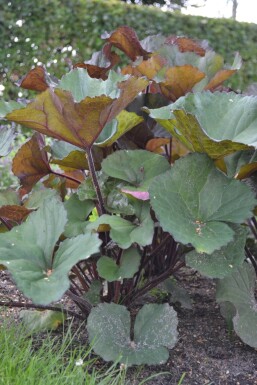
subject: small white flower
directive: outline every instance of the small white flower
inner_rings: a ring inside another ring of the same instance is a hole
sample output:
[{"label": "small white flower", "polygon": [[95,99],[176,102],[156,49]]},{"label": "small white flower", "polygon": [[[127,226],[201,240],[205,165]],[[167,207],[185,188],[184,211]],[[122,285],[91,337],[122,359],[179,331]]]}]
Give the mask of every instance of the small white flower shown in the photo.
[{"label": "small white flower", "polygon": [[82,366],[83,364],[83,359],[79,358],[81,359],[78,359],[75,363],[76,366]]}]

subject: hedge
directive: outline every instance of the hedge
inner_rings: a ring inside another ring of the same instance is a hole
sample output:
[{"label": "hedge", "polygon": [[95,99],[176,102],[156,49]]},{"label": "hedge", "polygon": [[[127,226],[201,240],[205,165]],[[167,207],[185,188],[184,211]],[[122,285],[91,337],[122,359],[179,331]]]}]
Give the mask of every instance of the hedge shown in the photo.
[{"label": "hedge", "polygon": [[0,48],[0,82],[6,87],[5,94],[6,98],[14,95],[14,88],[9,86],[10,79],[14,82],[34,65],[41,62],[48,65],[50,72],[58,77],[69,67],[76,62],[89,59],[93,51],[100,49],[103,43],[100,37],[104,31],[110,31],[121,25],[129,25],[135,29],[139,37],[143,38],[148,35],[160,33],[166,35],[174,34],[179,35],[186,35],[195,38],[208,40],[213,49],[222,55],[228,63],[232,62],[235,51],[239,51],[244,61],[243,68],[238,75],[234,76],[228,85],[237,89],[244,89],[247,85],[257,81],[257,24],[241,23],[227,19],[215,19],[193,16],[188,16],[173,12],[164,12],[153,7],[129,5],[117,0],[21,0],[4,2],[0,16],[0,31],[1,35]]}]

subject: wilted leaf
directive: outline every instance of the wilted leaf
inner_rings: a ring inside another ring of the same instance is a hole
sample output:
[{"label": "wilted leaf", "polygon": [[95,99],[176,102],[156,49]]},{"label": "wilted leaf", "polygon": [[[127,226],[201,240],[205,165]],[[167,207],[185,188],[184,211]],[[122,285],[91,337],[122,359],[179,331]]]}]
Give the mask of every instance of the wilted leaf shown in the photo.
[{"label": "wilted leaf", "polygon": [[204,42],[195,40],[187,37],[175,36],[170,36],[165,39],[165,44],[168,45],[174,45],[174,44],[178,47],[180,52],[193,52],[198,55],[202,57],[205,56],[206,50],[206,43]]},{"label": "wilted leaf", "polygon": [[117,64],[118,64],[120,60],[119,56],[115,53],[111,51],[112,45],[113,44],[108,43],[103,46],[103,47],[101,51],[93,53],[93,54],[90,60],[86,62],[82,63],[77,63],[73,66],[76,68],[82,68],[87,69],[89,75],[93,78],[100,78],[104,80],[107,78],[107,72]]},{"label": "wilted leaf", "polygon": [[47,152],[43,149],[45,144],[42,135],[35,133],[29,141],[23,144],[13,159],[12,170],[15,176],[19,178],[21,185],[26,191],[28,193],[37,182],[42,178],[52,172],[48,162]]},{"label": "wilted leaf", "polygon": [[196,251],[192,251],[186,254],[186,261],[187,265],[197,270],[202,274],[209,277],[214,278],[222,278],[234,272],[243,262],[245,258],[245,252],[244,250],[246,241],[247,231],[246,227],[238,226],[232,226],[235,233],[233,240],[219,250],[215,251],[211,254],[201,253],[197,253]]},{"label": "wilted leaf", "polygon": [[41,92],[46,90],[50,86],[54,87],[58,85],[58,80],[52,76],[49,75],[44,67],[40,66],[35,67],[35,68],[30,70],[21,80],[17,82],[17,85],[22,88]]},{"label": "wilted leaf", "polygon": [[148,52],[143,49],[134,30],[127,26],[121,26],[115,30],[110,33],[106,33],[102,35],[102,38],[106,40],[113,45],[118,48],[126,54],[130,59],[134,61],[139,56],[143,56],[143,58],[148,58]]},{"label": "wilted leaf", "polygon": [[167,305],[149,304],[143,306],[139,311],[136,317],[134,329],[134,340],[130,340],[130,314],[127,309],[123,306],[115,304],[109,304],[105,303],[99,305],[92,310],[88,318],[87,327],[90,341],[92,342],[94,351],[102,357],[106,361],[119,361],[129,366],[133,365],[148,364],[148,365],[165,363],[170,355],[167,348],[172,349],[177,341],[177,325],[178,323],[176,313],[171,306]]},{"label": "wilted leaf", "polygon": [[154,179],[149,189],[152,206],[159,221],[164,230],[172,234],[176,241],[186,244],[192,244],[198,252],[204,252],[209,254],[225,245],[233,239],[234,233],[233,229],[225,222],[234,223],[241,223],[252,215],[251,210],[256,206],[256,201],[253,193],[250,188],[243,183],[236,180],[227,178],[224,174],[217,170],[211,159],[205,155],[195,153],[187,156],[176,161],[175,164],[171,170]]},{"label": "wilted leaf", "polygon": [[24,206],[14,205],[6,205],[1,207],[0,208],[0,217],[5,218],[3,219],[9,220],[13,222],[20,223],[29,215],[32,210],[30,210]]},{"label": "wilted leaf", "polygon": [[56,330],[59,326],[63,324],[66,318],[62,312],[49,310],[40,311],[38,310],[20,310],[20,317],[27,330],[32,333],[37,333],[43,331],[52,330]]},{"label": "wilted leaf", "polygon": [[257,322],[257,305],[254,294],[256,279],[256,275],[253,266],[245,262],[242,266],[238,267],[234,273],[220,280],[217,285],[217,292],[216,297],[218,302],[231,302],[234,306],[236,310],[236,314],[233,319],[234,330],[242,340],[244,342],[252,347],[257,348],[257,330],[256,326]]},{"label": "wilted leaf", "polygon": [[106,256],[100,258],[97,263],[97,270],[100,276],[110,282],[121,280],[125,278],[132,278],[138,270],[140,262],[141,256],[136,248],[131,247],[130,249],[124,250],[119,263],[117,265],[114,259]]},{"label": "wilted leaf", "polygon": [[6,266],[10,272],[19,289],[36,304],[41,304],[46,305],[54,301],[58,301],[69,287],[69,281],[68,274],[71,268],[79,261],[88,258],[92,254],[98,252],[101,241],[98,238],[96,234],[84,234],[74,238],[66,240],[60,243],[58,250],[54,253],[56,247],[56,243],[64,230],[67,219],[66,212],[61,202],[55,198],[49,201],[45,200],[38,210],[30,215],[26,222],[19,226],[14,227],[12,230],[4,234],[0,234],[0,263]]}]

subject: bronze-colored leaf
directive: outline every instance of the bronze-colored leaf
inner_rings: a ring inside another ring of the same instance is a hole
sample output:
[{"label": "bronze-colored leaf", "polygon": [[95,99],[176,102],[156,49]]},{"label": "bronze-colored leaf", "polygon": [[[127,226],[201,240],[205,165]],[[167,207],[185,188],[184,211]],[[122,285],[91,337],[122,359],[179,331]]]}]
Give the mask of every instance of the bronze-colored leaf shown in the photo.
[{"label": "bronze-colored leaf", "polygon": [[153,54],[149,59],[141,61],[142,62],[137,65],[129,65],[123,68],[121,73],[125,75],[129,74],[135,76],[146,76],[147,78],[152,80],[158,73],[161,70],[167,65],[167,60],[159,55],[157,54]]},{"label": "bronze-colored leaf", "polygon": [[168,44],[173,45],[173,44],[177,45],[181,53],[182,52],[193,52],[200,56],[204,57],[206,51],[203,46],[203,43],[192,39],[190,38],[184,37],[170,36],[166,38],[165,43],[166,44]]},{"label": "bronze-colored leaf", "polygon": [[12,169],[13,173],[20,179],[21,186],[26,193],[30,192],[33,186],[43,177],[51,173],[51,169],[49,165],[48,160],[47,154],[44,149],[45,142],[41,134],[35,133],[29,141],[23,144],[15,156],[13,160]]},{"label": "bronze-colored leaf", "polygon": [[148,56],[148,52],[143,49],[135,31],[131,28],[127,26],[121,26],[115,30],[110,33],[106,33],[101,37],[125,53],[130,59],[134,61],[137,57],[142,56],[145,60]]},{"label": "bronze-colored leaf", "polygon": [[49,86],[56,85],[58,80],[48,75],[45,68],[41,66],[37,66],[37,67],[31,70],[23,77],[17,82],[17,85],[22,88],[41,92],[46,90]]},{"label": "bronze-colored leaf", "polygon": [[76,151],[71,151],[67,156],[62,159],[51,159],[50,163],[55,164],[57,164],[61,166],[68,167],[75,169],[82,170],[88,170],[88,164],[85,152],[80,151],[78,150],[74,150]]},{"label": "bronze-colored leaf", "polygon": [[114,118],[124,109],[131,103],[138,94],[146,88],[149,83],[148,79],[131,77],[128,80],[124,81],[119,84],[120,93],[119,98],[114,101],[109,112],[103,113],[101,117],[102,125],[104,122],[104,125],[109,122]]},{"label": "bronze-colored leaf", "polygon": [[148,80],[141,78],[136,78],[132,77],[119,83],[120,94],[118,98],[114,99],[104,95],[93,97],[87,97],[78,103],[75,103],[73,98],[70,92],[59,89],[48,89],[36,97],[35,100],[22,109],[13,111],[6,116],[7,119],[24,125],[41,133],[70,143],[86,150],[91,148],[97,138],[105,125],[109,122],[125,108],[137,95],[141,91],[148,85]]},{"label": "bronze-colored leaf", "polygon": [[153,138],[148,141],[146,145],[146,150],[159,154],[164,154],[165,152],[164,146],[169,144],[171,139],[167,138]]},{"label": "bronze-colored leaf", "polygon": [[237,69],[221,69],[221,70],[217,72],[207,85],[205,86],[204,90],[208,90],[212,91],[222,84],[222,83],[230,77],[235,73],[237,72]]},{"label": "bronze-colored leaf", "polygon": [[9,220],[13,222],[19,223],[19,224],[23,222],[30,213],[30,212],[34,210],[27,209],[25,206],[13,205],[8,205],[0,207],[0,217],[5,218],[3,219]]},{"label": "bronze-colored leaf", "polygon": [[26,108],[20,110],[16,110],[7,115],[7,119],[24,125],[40,132],[44,134],[70,143],[82,148],[86,148],[90,146],[101,131],[103,127],[100,123],[100,117],[103,111],[108,112],[113,101],[110,97],[104,96],[92,98],[86,98],[79,103],[75,103],[70,92],[59,89],[48,89],[36,97],[34,101],[28,104]]},{"label": "bronze-colored leaf", "polygon": [[78,188],[80,184],[85,178],[84,173],[79,170],[75,170],[71,168],[67,168],[67,169],[64,168],[65,173],[64,171],[63,177],[66,178],[66,188],[75,189],[77,189]]},{"label": "bronze-colored leaf", "polygon": [[145,76],[149,79],[154,80],[160,91],[164,96],[170,100],[175,101],[180,97],[191,91],[194,86],[204,78],[205,78],[205,74],[196,67],[189,65],[184,65],[171,67],[167,67],[167,60],[157,54],[153,54],[148,60],[142,61],[139,65],[135,66],[128,66],[123,69],[123,74],[132,74],[136,76]]},{"label": "bronze-colored leaf", "polygon": [[107,79],[107,72],[117,64],[119,63],[120,59],[120,58],[116,53],[111,51],[112,45],[111,43],[106,43],[108,44],[105,44],[102,50],[93,54],[91,59],[89,61],[82,63],[76,63],[73,68],[83,68],[87,69],[89,75],[93,78],[100,78],[104,80]]},{"label": "bronze-colored leaf", "polygon": [[186,65],[182,66],[179,66],[168,68],[165,74],[165,80],[159,84],[161,91],[164,96],[170,100],[175,101],[180,97],[191,91],[195,84],[196,84],[205,77],[205,74],[197,68],[190,65]]}]

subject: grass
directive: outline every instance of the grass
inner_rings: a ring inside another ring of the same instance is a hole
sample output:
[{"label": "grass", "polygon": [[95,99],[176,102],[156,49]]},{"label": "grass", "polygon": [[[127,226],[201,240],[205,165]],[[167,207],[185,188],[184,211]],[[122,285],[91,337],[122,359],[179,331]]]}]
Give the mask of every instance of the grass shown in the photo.
[{"label": "grass", "polygon": [[70,330],[64,334],[62,339],[48,335],[38,342],[33,338],[29,337],[25,331],[21,326],[15,327],[9,327],[2,325],[0,331],[0,384],[3,385],[67,385],[121,385],[125,384],[125,370],[118,369],[114,365],[104,371],[95,369],[96,360],[91,358],[91,352],[90,348],[74,344]]},{"label": "grass", "polygon": [[[60,337],[60,333],[55,336],[47,334],[42,337],[37,336],[31,337],[21,325],[16,325],[8,326],[4,324],[0,326],[0,385],[68,385],[132,385],[135,381],[126,379],[126,370],[121,368],[117,365],[107,366],[101,369],[97,368],[97,359],[92,357],[90,348],[79,343],[79,342],[72,333],[70,328]],[[168,373],[157,373],[141,381],[138,385],[142,385],[162,374],[170,374]],[[185,374],[184,372],[178,384],[182,384]]]}]

